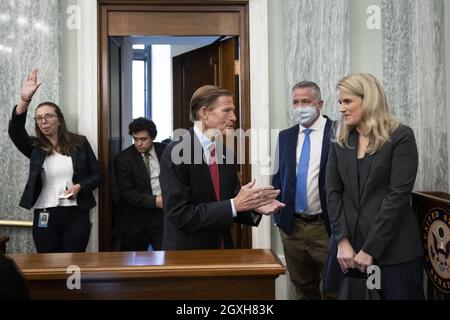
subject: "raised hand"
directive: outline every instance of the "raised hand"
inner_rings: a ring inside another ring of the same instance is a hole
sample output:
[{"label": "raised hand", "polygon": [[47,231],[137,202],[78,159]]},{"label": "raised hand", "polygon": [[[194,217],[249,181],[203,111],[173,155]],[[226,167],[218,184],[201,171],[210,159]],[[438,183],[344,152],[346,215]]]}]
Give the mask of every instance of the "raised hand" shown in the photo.
[{"label": "raised hand", "polygon": [[21,93],[21,97],[17,105],[16,112],[16,114],[21,114],[26,112],[29,104],[30,103],[33,96],[41,84],[41,83],[38,82],[37,77],[38,69],[34,68],[30,74],[25,79]]},{"label": "raised hand", "polygon": [[22,99],[25,100],[31,100],[33,96],[41,84],[42,83],[38,82],[37,77],[38,69],[34,68],[31,73],[27,76],[24,82],[21,94]]}]

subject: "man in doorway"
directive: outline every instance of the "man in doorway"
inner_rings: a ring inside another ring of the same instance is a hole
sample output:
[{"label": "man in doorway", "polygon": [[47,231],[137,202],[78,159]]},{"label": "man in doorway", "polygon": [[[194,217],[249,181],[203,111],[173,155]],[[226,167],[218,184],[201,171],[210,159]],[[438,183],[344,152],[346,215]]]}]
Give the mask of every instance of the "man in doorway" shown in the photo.
[{"label": "man in doorway", "polygon": [[160,173],[160,166],[159,161],[165,146],[164,144],[153,142],[157,134],[157,130],[153,121],[142,117],[136,119],[129,124],[129,133],[133,138],[134,144],[119,153],[115,160],[116,183],[120,198],[117,213],[117,225],[120,232],[120,251],[146,251],[151,244],[152,250],[161,250],[161,246],[163,230],[163,208],[159,177]]},{"label": "man in doorway", "polygon": [[274,215],[275,223],[279,227],[289,274],[299,299],[313,299],[330,298],[324,295],[323,284],[326,265],[330,228],[327,214],[325,184],[325,171],[333,122],[321,113],[323,106],[320,89],[316,83],[308,81],[303,81],[296,84],[292,90],[292,101],[294,126],[280,132],[277,149],[279,162],[278,170],[272,181],[274,188],[281,190],[280,199],[286,206]]},{"label": "man in doorway", "polygon": [[[170,144],[163,153],[161,164],[161,184],[164,206],[164,229],[163,250],[209,249],[232,248],[231,229],[233,222],[257,226],[261,219],[261,214],[272,214],[282,205],[275,199],[279,192],[270,186],[256,188],[254,180],[241,188],[237,173],[237,167],[233,157],[227,157],[229,150],[225,150],[219,139],[228,130],[233,130],[236,119],[235,110],[231,92],[211,85],[201,86],[193,95],[190,104],[190,114],[195,126],[177,141]],[[253,210],[263,206],[257,212]]]}]

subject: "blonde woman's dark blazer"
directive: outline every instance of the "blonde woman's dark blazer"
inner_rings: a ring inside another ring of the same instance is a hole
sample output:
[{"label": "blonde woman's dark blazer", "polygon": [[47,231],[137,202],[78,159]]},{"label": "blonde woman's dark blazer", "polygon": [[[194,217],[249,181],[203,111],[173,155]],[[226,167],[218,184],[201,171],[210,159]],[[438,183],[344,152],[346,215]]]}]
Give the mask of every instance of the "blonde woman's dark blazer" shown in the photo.
[{"label": "blonde woman's dark blazer", "polygon": [[423,255],[421,240],[418,221],[411,206],[411,193],[413,189],[416,177],[418,165],[418,154],[413,129],[401,124],[391,135],[389,142],[373,155],[366,155],[366,164],[361,171],[360,185],[358,181],[357,152],[358,134],[356,130],[352,131],[349,137],[349,148],[340,147],[335,141],[331,146],[327,166],[327,175],[326,182],[328,209],[332,230],[332,239],[330,245],[330,249],[338,243],[342,238],[346,237],[353,243],[357,221],[364,239],[362,249],[374,258],[374,263],[381,265],[397,264],[412,260]]}]

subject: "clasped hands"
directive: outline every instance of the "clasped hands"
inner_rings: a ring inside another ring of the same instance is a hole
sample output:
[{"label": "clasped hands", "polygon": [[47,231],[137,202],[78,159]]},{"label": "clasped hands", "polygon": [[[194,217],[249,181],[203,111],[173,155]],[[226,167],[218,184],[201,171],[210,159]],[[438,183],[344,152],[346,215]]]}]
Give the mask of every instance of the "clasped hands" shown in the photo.
[{"label": "clasped hands", "polygon": [[362,272],[367,272],[367,268],[373,264],[373,260],[372,256],[366,253],[361,249],[357,255],[352,246],[347,238],[343,238],[338,244],[337,259],[343,272],[347,273],[349,269],[353,268],[357,269]]},{"label": "clasped hands", "polygon": [[255,179],[250,182],[242,187],[237,196],[233,199],[235,207],[237,212],[253,210],[256,210],[259,214],[270,215],[276,212],[285,205],[277,200],[276,201],[276,197],[280,194],[280,190],[275,190],[273,186],[255,187]]}]

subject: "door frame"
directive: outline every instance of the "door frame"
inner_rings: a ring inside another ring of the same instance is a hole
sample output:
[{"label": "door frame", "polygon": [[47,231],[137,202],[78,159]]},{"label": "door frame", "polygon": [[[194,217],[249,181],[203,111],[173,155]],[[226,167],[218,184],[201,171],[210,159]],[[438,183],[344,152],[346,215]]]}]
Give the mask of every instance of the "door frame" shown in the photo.
[{"label": "door frame", "polygon": [[[239,26],[238,33],[240,44],[240,126],[244,131],[250,129],[251,125],[250,92],[250,75],[249,4],[250,0],[164,0],[97,0],[98,18],[98,127],[98,157],[103,178],[103,182],[99,189],[99,213],[98,217],[99,233],[99,251],[110,251],[112,247],[111,238],[112,233],[111,226],[112,221],[111,212],[110,180],[109,141],[109,121],[110,117],[109,108],[108,36],[125,36],[130,34],[117,34],[117,24],[112,24],[110,20],[120,14],[126,15],[131,12],[141,14],[153,12],[177,14],[190,13],[238,13],[239,19]],[[242,241],[243,247],[252,248],[252,231],[250,227],[244,227],[242,235]],[[241,166],[243,184],[251,180],[252,174],[251,165],[247,163]],[[211,28],[207,28],[199,35],[211,35]],[[218,24],[229,30],[226,24]],[[114,35],[111,31],[114,25]],[[168,27],[162,26],[166,31]],[[156,35],[159,30],[154,30]],[[178,32],[171,35],[179,35]],[[244,147],[248,150],[248,144]]]}]

